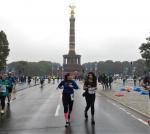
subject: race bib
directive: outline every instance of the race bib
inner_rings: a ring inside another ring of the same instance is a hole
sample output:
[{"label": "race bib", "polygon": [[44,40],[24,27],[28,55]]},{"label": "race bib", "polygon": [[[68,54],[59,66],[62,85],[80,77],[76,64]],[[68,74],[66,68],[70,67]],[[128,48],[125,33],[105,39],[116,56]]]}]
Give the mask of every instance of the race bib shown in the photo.
[{"label": "race bib", "polygon": [[74,94],[72,94],[70,95],[72,102],[74,99]]},{"label": "race bib", "polygon": [[0,85],[0,92],[3,92],[1,93],[6,92],[6,85]]},{"label": "race bib", "polygon": [[88,88],[88,93],[91,94],[95,94],[96,92],[96,88]]}]

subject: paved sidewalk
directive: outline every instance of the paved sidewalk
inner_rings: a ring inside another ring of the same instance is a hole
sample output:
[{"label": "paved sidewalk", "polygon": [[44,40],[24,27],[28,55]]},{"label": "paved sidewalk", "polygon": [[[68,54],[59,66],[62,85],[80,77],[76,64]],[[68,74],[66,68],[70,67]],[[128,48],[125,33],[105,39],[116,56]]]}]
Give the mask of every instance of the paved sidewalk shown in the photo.
[{"label": "paved sidewalk", "polygon": [[[129,92],[123,91],[124,96],[120,97],[115,96],[115,93],[118,92],[118,88],[122,86],[122,82],[118,81],[117,81],[113,83],[113,86],[111,91],[109,90],[105,91],[103,90],[101,85],[98,84],[98,92],[112,99],[117,101],[122,104],[135,110],[145,115],[150,117],[150,101],[148,95],[139,95],[141,94],[132,90],[133,91]],[[127,88],[129,84],[129,88],[131,86],[131,82],[129,82],[126,84]]]}]

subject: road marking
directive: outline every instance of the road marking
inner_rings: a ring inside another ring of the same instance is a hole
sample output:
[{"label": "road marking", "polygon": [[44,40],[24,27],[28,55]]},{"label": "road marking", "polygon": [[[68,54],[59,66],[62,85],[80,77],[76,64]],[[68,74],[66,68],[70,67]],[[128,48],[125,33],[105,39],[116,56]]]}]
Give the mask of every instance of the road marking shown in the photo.
[{"label": "road marking", "polygon": [[125,109],[121,108],[120,109],[135,119],[148,126],[148,123],[145,121],[139,118],[138,118],[134,115],[129,112],[128,113]]},{"label": "road marking", "polygon": [[125,112],[129,115],[131,115],[131,113],[127,111]]},{"label": "road marking", "polygon": [[115,106],[117,106],[117,104],[113,103],[111,103]]},{"label": "road marking", "polygon": [[55,117],[59,116],[60,105],[62,96],[61,92],[60,94],[60,96],[58,102],[58,103],[55,114]]},{"label": "road marking", "polygon": [[124,108],[120,107],[119,109],[125,112],[127,112]]},{"label": "road marking", "polygon": [[56,109],[55,116],[55,117],[59,116],[60,104],[58,104]]},{"label": "road marking", "polygon": [[125,112],[125,113],[129,115],[135,119],[148,126],[149,126],[147,122],[139,118],[138,118],[134,115],[129,112],[125,109],[121,107],[115,103],[107,99],[107,103],[108,102],[117,107],[121,110]]},{"label": "road marking", "polygon": [[147,122],[139,118],[138,118],[134,115],[129,112],[125,109],[121,107],[118,106],[120,105],[118,105],[115,103],[114,103],[107,99],[107,103],[108,102],[117,107],[121,110],[125,112],[125,113],[129,115],[135,119],[148,126],[149,126]]},{"label": "road marking", "polygon": [[148,123],[141,119],[139,119],[137,120],[144,124],[148,126]]},{"label": "road marking", "polygon": [[120,108],[120,106],[114,103],[112,104],[118,108]]},{"label": "road marking", "polygon": [[131,114],[130,116],[138,120],[138,119],[135,115]]}]

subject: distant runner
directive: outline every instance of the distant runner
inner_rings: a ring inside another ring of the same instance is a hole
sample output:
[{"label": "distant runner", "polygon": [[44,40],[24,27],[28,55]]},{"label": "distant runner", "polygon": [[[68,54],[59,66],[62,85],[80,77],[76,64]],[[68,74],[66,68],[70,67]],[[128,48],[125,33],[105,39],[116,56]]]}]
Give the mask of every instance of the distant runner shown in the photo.
[{"label": "distant runner", "polygon": [[8,94],[7,99],[8,97],[8,103],[7,104],[9,105],[11,100],[12,90],[13,92],[13,87],[15,83],[15,78],[13,77],[11,71],[9,74],[8,72],[8,77],[6,79],[8,82]]},{"label": "distant runner", "polygon": [[44,83],[45,79],[44,81],[44,77],[41,77],[40,79],[41,89],[43,87]]}]

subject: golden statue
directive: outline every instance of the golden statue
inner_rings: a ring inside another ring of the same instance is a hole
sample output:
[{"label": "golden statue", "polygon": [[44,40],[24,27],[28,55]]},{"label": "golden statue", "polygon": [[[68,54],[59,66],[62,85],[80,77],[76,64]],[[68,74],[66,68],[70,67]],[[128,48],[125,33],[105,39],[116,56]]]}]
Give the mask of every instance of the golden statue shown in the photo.
[{"label": "golden statue", "polygon": [[71,15],[73,16],[75,14],[74,9],[75,9],[75,5],[72,4],[70,5],[69,6],[71,10]]}]

